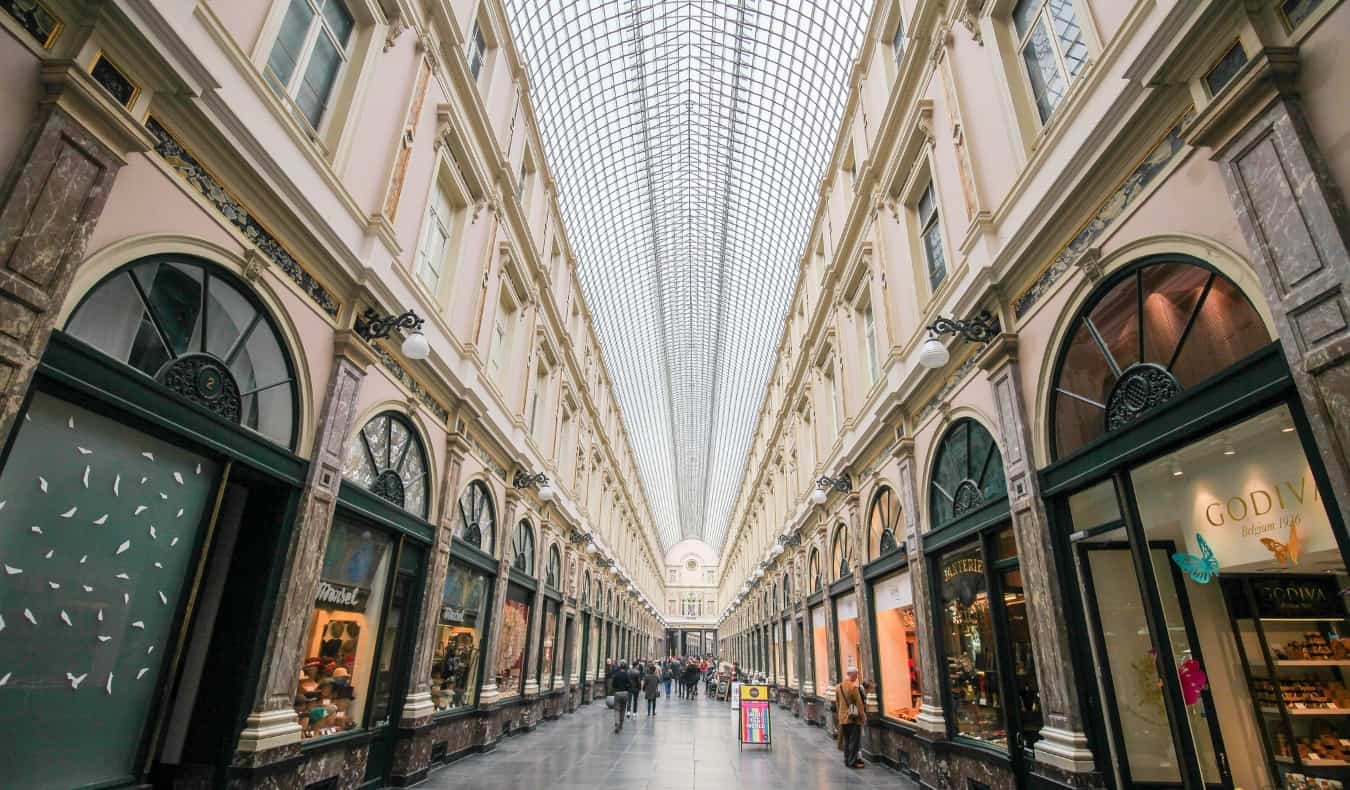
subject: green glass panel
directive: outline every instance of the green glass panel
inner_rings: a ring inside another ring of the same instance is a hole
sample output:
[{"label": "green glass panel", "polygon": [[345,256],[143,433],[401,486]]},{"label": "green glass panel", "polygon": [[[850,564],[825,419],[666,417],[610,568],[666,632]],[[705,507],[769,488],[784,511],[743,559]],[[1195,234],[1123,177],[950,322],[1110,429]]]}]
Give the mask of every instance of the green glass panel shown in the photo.
[{"label": "green glass panel", "polygon": [[0,613],[0,733],[0,759],[6,787],[65,788],[130,779],[138,772],[136,757],[149,726],[158,687],[164,681],[183,602],[194,571],[199,537],[217,479],[217,466],[209,460],[41,392],[34,397],[0,478]]}]

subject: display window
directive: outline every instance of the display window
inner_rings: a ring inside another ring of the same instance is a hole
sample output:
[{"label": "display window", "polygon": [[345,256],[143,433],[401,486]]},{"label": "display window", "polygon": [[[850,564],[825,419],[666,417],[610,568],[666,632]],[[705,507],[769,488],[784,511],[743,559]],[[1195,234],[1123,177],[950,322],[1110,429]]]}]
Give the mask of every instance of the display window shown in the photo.
[{"label": "display window", "polygon": [[554,682],[554,668],[555,650],[559,620],[559,604],[552,600],[545,600],[539,659],[538,674],[540,688],[544,690],[552,690]]},{"label": "display window", "polygon": [[370,683],[375,664],[375,650],[383,613],[384,593],[390,578],[395,541],[381,532],[338,516],[334,521],[326,547],[314,607],[307,632],[307,644],[295,691],[295,712],[305,738],[334,734],[361,726],[371,689]]},{"label": "display window", "polygon": [[525,680],[524,671],[528,641],[532,600],[533,594],[522,587],[509,583],[503,607],[501,628],[494,671],[497,687],[504,694],[522,693]]},{"label": "display window", "polygon": [[837,626],[837,641],[839,653],[838,666],[840,679],[851,669],[857,669],[861,674],[861,635],[859,626],[857,600],[854,593],[849,593],[834,600]]},{"label": "display window", "polygon": [[814,685],[817,695],[824,695],[827,689],[832,685],[829,670],[828,647],[828,633],[827,612],[823,605],[810,608],[812,641]]},{"label": "display window", "polygon": [[947,683],[951,706],[949,712],[957,734],[987,742],[1006,745],[1006,732],[993,621],[984,562],[979,544],[947,554],[939,563],[941,585],[942,631],[946,662]]},{"label": "display window", "polygon": [[920,690],[915,613],[910,573],[906,570],[881,578],[872,585],[882,713],[885,717],[913,722],[917,719],[922,698]]},{"label": "display window", "polygon": [[797,688],[797,668],[798,658],[796,644],[793,638],[794,627],[792,621],[788,620],[784,622],[782,626],[785,646],[786,681],[789,688]]},{"label": "display window", "polygon": [[453,560],[447,572],[436,629],[436,638],[432,656],[431,687],[432,700],[437,712],[475,706],[479,691],[478,680],[482,662],[481,651],[485,632],[492,577]]}]

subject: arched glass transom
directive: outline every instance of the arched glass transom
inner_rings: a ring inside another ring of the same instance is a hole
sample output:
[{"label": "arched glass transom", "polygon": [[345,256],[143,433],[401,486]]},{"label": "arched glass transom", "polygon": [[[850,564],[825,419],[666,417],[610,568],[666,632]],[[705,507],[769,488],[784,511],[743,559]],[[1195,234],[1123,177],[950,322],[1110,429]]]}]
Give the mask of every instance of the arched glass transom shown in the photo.
[{"label": "arched glass transom", "polygon": [[518,522],[512,537],[512,563],[514,568],[528,575],[533,576],[535,571],[534,564],[534,532],[528,521],[522,520]]},{"label": "arched glass transom", "polygon": [[942,439],[935,459],[929,494],[931,528],[935,529],[947,524],[985,504],[1006,496],[1006,484],[1000,452],[990,433],[981,423],[969,418],[962,418],[953,424]]},{"label": "arched glass transom", "polygon": [[782,579],[782,605],[784,610],[791,609],[791,583],[789,574],[785,573]]},{"label": "arched glass transom", "polygon": [[588,606],[590,602],[590,598],[591,578],[589,572],[584,572],[583,575],[580,599],[580,606]]},{"label": "arched glass transom", "polygon": [[566,224],[578,254],[580,277],[629,428],[659,535],[667,549],[683,537],[698,537],[719,551],[741,479],[778,338],[772,330],[783,322],[840,122],[854,60],[864,39],[871,2],[860,0],[758,0],[753,3],[674,0],[593,0],[577,3],[506,0],[508,17],[529,72],[531,93]]},{"label": "arched glass transom", "polygon": [[367,422],[348,445],[343,477],[365,488],[380,497],[422,518],[427,518],[428,492],[427,458],[420,439],[404,416],[396,412],[383,412]]},{"label": "arched glass transom", "polygon": [[847,527],[840,523],[834,534],[831,550],[831,556],[832,564],[836,573],[836,578],[841,578],[850,574],[850,555]]},{"label": "arched glass transom", "polygon": [[495,510],[489,490],[483,482],[475,480],[470,482],[461,495],[457,504],[457,537],[469,544],[489,553],[494,553],[495,519]]},{"label": "arched glass transom", "polygon": [[560,589],[561,585],[561,557],[557,545],[549,546],[548,557],[546,567],[545,583],[555,589]]},{"label": "arched glass transom", "polygon": [[232,423],[242,425],[283,446],[294,447],[297,393],[292,362],[277,328],[263,305],[246,285],[216,265],[190,256],[158,255],[138,260],[105,277],[88,293],[67,322],[65,332],[150,377],[177,394]]},{"label": "arched glass transom", "polygon": [[1117,273],[1096,290],[1073,323],[1059,358],[1050,405],[1055,457],[1063,457],[1110,432],[1129,426],[1182,393],[1272,342],[1260,315],[1234,283],[1208,267],[1188,259],[1151,260]]},{"label": "arched glass transom", "polygon": [[808,563],[808,582],[812,593],[819,591],[822,587],[823,583],[820,564],[820,554],[818,549],[813,548],[810,553]]},{"label": "arched glass transom", "polygon": [[868,542],[869,560],[875,559],[898,548],[897,536],[900,532],[900,522],[901,512],[899,500],[894,491],[888,486],[884,486],[874,495],[869,513]]}]

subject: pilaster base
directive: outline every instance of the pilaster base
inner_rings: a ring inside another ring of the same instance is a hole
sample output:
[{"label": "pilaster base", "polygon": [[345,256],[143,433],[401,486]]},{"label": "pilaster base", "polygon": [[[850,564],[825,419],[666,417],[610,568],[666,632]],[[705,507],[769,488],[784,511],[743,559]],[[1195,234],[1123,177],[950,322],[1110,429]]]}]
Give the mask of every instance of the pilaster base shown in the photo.
[{"label": "pilaster base", "polygon": [[289,708],[269,711],[253,712],[247,717],[244,728],[240,734],[237,747],[238,752],[255,753],[279,748],[292,744],[297,744],[301,741],[302,729],[296,719],[295,712]]}]

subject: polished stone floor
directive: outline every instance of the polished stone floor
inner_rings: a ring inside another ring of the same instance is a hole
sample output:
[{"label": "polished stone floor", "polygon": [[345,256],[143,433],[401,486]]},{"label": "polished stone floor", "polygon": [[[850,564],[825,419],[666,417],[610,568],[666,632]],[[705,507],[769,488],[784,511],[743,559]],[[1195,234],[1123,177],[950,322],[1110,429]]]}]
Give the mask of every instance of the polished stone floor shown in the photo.
[{"label": "polished stone floor", "polygon": [[810,727],[776,707],[772,721],[773,747],[748,746],[738,751],[735,712],[724,704],[702,697],[694,701],[661,698],[656,718],[646,718],[644,703],[637,719],[628,719],[622,734],[612,734],[613,715],[600,700],[556,721],[542,723],[534,732],[503,739],[492,753],[471,756],[434,770],[423,787],[462,790],[513,790],[521,788],[552,790],[718,790],[737,786],[776,790],[855,787],[915,788],[914,783],[882,765],[855,770],[846,768],[832,740],[820,728]]}]

